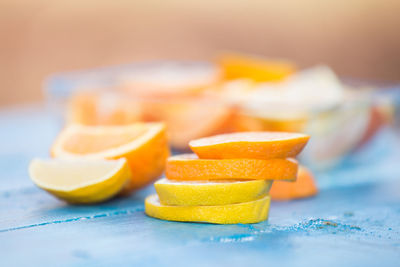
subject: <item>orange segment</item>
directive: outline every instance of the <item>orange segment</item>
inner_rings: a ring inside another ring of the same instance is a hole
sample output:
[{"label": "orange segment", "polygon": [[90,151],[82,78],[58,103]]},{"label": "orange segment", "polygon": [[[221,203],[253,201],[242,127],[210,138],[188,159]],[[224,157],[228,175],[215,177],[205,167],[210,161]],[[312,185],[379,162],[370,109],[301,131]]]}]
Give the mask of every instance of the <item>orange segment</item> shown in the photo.
[{"label": "orange segment", "polygon": [[225,78],[229,79],[248,78],[258,82],[273,81],[279,81],[287,77],[295,72],[296,68],[294,64],[288,61],[282,60],[269,60],[258,57],[245,55],[235,54],[225,54],[219,57],[218,62],[222,69],[224,73]]},{"label": "orange segment", "polygon": [[168,158],[166,168],[166,175],[168,179],[175,180],[217,180],[238,179],[242,180],[251,179],[276,180],[296,180],[298,162],[293,159],[271,159],[267,160],[253,159],[224,159],[220,160],[206,159],[200,159],[194,154],[184,154]]},{"label": "orange segment", "polygon": [[318,192],[318,190],[315,183],[314,178],[310,170],[303,166],[300,166],[298,171],[297,180],[294,182],[274,181],[272,187],[270,191],[270,195],[273,200],[286,200],[302,198],[310,197],[316,195]]},{"label": "orange segment", "polygon": [[101,158],[110,159],[126,158],[132,171],[132,177],[131,181],[127,187],[128,190],[138,189],[148,184],[161,175],[165,167],[165,162],[169,154],[169,149],[167,143],[165,125],[161,123],[136,123],[131,125],[121,126],[93,126],[71,125],[67,127],[60,133],[52,147],[51,153],[54,157],[65,158],[74,158],[97,159]]},{"label": "orange segment", "polygon": [[297,156],[302,150],[308,141],[310,136],[298,133],[278,132],[242,132],[240,133],[235,133],[218,135],[194,140],[189,143],[190,148],[202,159],[231,159],[240,158],[263,159],[284,158]]}]

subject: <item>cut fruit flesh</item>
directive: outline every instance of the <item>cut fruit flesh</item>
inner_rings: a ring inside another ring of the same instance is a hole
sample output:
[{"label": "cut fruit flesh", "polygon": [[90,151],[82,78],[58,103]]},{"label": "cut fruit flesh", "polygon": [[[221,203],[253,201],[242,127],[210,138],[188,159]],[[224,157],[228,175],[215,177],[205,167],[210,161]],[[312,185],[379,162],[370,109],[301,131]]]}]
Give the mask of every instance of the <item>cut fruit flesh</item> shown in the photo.
[{"label": "cut fruit flesh", "polygon": [[309,136],[305,134],[281,132],[240,132],[242,133],[223,134],[194,140],[189,143],[190,148],[202,159],[232,159],[243,158],[262,159],[285,158],[297,156],[302,150],[309,140]]},{"label": "cut fruit flesh", "polygon": [[157,192],[161,205],[184,206],[211,206],[232,204],[253,201],[268,194],[272,181],[257,180],[245,181],[230,181],[226,180],[212,181],[188,181],[184,182],[180,181],[174,181],[164,178],[155,183],[154,186]]},{"label": "cut fruit flesh", "polygon": [[67,201],[73,203],[89,204],[104,201],[116,195],[130,179],[131,175],[126,159],[112,160],[66,160],[56,159],[48,160],[34,159],[29,166],[30,177],[36,185],[59,198]]},{"label": "cut fruit flesh", "polygon": [[223,180],[236,179],[243,180],[252,179],[275,180],[295,180],[297,175],[298,164],[296,160],[290,158],[286,159],[271,159],[267,160],[257,159],[221,159],[217,160],[211,159],[200,159],[194,154],[183,154],[168,158],[166,166],[166,178],[174,180]]},{"label": "cut fruit flesh", "polygon": [[149,195],[145,201],[145,211],[148,216],[164,220],[175,221],[198,222],[202,222],[219,224],[256,223],[266,220],[268,217],[270,197],[266,196],[257,200],[253,201],[235,204],[215,206],[168,206],[160,204],[159,200],[157,195]]},{"label": "cut fruit flesh", "polygon": [[278,181],[274,182],[270,192],[270,195],[273,200],[287,200],[303,198],[311,197],[317,194],[318,192],[312,173],[306,168],[304,166],[300,166],[299,169],[297,179],[295,182],[290,182]]},{"label": "cut fruit flesh", "polygon": [[111,159],[126,158],[132,171],[132,177],[126,188],[125,192],[140,188],[148,184],[153,181],[161,175],[165,167],[165,161],[169,154],[169,150],[166,136],[165,125],[161,123],[136,123],[131,125],[119,126],[94,126],[70,125],[61,132],[54,144],[51,151],[53,156],[58,158],[81,159]]}]

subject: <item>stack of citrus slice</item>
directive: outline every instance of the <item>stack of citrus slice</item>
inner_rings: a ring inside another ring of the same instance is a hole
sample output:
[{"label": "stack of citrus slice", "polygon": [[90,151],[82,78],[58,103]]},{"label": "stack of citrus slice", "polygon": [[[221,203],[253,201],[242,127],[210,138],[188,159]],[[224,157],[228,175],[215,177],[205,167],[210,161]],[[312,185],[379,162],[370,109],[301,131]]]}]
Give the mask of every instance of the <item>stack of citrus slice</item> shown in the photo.
[{"label": "stack of citrus slice", "polygon": [[158,195],[152,195],[146,198],[145,205],[146,215],[165,220],[203,222],[223,224],[246,223],[256,223],[267,219],[270,201],[269,191],[273,180],[296,180],[298,168],[298,162],[293,158],[300,153],[310,138],[306,134],[274,132],[245,132],[243,133],[224,134],[190,141],[189,145],[195,154],[185,154],[171,157],[167,160],[166,171],[166,177],[156,182],[155,187]]}]

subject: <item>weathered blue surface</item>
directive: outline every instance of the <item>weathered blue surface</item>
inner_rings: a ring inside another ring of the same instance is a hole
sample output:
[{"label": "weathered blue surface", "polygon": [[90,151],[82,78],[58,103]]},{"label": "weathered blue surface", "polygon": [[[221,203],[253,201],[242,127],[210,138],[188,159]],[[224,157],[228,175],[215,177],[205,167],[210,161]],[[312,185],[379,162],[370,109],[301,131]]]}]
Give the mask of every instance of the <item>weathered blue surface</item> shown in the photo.
[{"label": "weathered blue surface", "polygon": [[384,131],[365,150],[346,160],[341,168],[317,175],[321,191],[317,197],[294,202],[272,203],[268,222],[250,225],[220,225],[168,222],[146,217],[143,211],[143,198],[154,189],[149,188],[129,198],[121,198],[96,206],[69,206],[35,187],[27,176],[27,167],[31,157],[47,155],[49,147],[60,126],[55,118],[47,115],[43,109],[20,109],[0,113],[0,266],[110,266],[114,265],[145,266],[296,266],[400,266],[400,144],[389,131]]}]

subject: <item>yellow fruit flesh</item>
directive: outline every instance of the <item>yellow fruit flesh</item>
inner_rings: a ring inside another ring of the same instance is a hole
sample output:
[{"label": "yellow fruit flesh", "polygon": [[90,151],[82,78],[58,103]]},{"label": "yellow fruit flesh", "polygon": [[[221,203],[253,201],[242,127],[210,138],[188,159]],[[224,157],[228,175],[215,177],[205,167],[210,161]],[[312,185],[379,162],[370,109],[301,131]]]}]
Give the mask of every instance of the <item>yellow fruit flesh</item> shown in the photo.
[{"label": "yellow fruit flesh", "polygon": [[174,181],[164,178],[155,183],[154,185],[162,205],[193,206],[208,206],[223,205],[246,202],[253,201],[268,194],[272,181],[257,180],[247,181],[184,181]]},{"label": "yellow fruit flesh", "polygon": [[53,160],[45,160],[35,159],[30,163],[29,171],[31,178],[36,185],[59,198],[71,203],[84,204],[97,203],[108,199],[114,196],[121,191],[123,187],[129,180],[131,176],[129,168],[125,159],[116,160],[112,161],[108,160],[61,160],[57,159]]},{"label": "yellow fruit flesh", "polygon": [[197,222],[202,222],[220,224],[235,224],[240,223],[244,224],[251,223],[257,223],[266,220],[268,216],[270,201],[270,197],[266,196],[257,200],[253,201],[235,204],[211,206],[169,206],[160,204],[157,194],[146,197],[145,204],[145,211],[148,216],[164,220],[174,221]]}]

